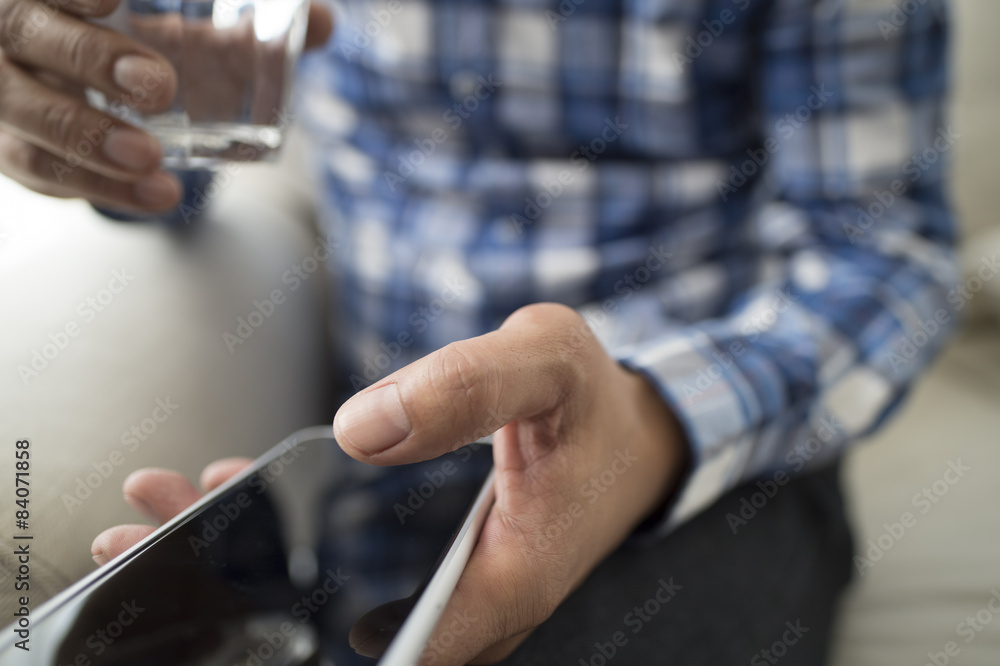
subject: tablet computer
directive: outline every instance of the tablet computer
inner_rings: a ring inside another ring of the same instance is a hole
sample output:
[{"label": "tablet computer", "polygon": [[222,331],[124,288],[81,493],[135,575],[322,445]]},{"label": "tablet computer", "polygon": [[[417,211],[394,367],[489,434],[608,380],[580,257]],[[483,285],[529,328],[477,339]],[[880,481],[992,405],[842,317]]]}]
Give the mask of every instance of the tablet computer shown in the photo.
[{"label": "tablet computer", "polygon": [[301,664],[333,666],[399,666],[417,663],[430,637],[467,562],[493,500],[492,446],[479,441],[433,460],[406,466],[378,467],[352,460],[336,444],[329,426],[298,431],[123,554],[8,627],[0,637],[0,666],[162,665],[167,666],[295,666]]}]

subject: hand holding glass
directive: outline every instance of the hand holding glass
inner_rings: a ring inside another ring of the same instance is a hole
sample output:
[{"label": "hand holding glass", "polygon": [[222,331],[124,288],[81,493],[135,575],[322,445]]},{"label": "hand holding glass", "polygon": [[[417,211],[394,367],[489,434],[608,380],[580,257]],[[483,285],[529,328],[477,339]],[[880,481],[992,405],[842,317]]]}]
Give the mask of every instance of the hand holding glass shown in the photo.
[{"label": "hand holding glass", "polygon": [[163,73],[150,68],[141,85],[118,99],[109,99],[95,90],[87,90],[91,104],[141,127],[155,136],[163,146],[163,167],[173,169],[216,168],[229,161],[255,161],[270,158],[281,145],[283,134],[291,120],[288,108],[292,75],[304,43],[308,6],[304,0],[125,0],[111,16],[99,22],[157,50],[171,63],[177,74],[178,87],[168,111],[153,116],[137,112],[135,103],[150,94],[163,79]]}]

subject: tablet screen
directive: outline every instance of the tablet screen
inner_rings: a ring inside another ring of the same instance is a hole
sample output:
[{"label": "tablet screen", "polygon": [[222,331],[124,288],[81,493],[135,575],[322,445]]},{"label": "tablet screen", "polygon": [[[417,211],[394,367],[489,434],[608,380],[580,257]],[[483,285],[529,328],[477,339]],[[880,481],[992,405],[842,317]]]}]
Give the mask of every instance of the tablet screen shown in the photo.
[{"label": "tablet screen", "polygon": [[273,450],[250,475],[145,547],[110,564],[100,578],[68,597],[60,596],[33,613],[28,652],[10,645],[13,627],[4,632],[0,666],[162,665],[277,666],[312,664],[346,666],[376,663],[457,532],[493,464],[490,446],[473,444],[434,460],[400,467],[374,467],[351,460],[332,439],[324,437]]}]

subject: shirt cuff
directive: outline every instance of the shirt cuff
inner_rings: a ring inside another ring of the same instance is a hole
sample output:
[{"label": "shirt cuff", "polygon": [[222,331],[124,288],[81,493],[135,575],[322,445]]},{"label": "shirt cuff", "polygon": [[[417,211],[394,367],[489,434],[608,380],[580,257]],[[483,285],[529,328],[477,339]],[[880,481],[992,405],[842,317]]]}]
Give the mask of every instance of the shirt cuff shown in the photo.
[{"label": "shirt cuff", "polygon": [[748,432],[752,421],[750,405],[757,404],[751,389],[730,356],[719,350],[710,336],[696,329],[687,329],[671,336],[630,350],[612,351],[612,355],[625,367],[648,377],[680,423],[686,435],[689,452],[688,471],[681,479],[668,504],[647,536],[659,537],[669,533],[710,505],[740,481],[751,450],[752,440]]}]

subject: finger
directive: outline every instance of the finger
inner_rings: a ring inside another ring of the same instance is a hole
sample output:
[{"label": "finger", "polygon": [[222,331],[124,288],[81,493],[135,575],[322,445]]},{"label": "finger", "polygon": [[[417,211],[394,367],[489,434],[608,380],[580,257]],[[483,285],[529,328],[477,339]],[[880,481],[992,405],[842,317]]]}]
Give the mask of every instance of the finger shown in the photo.
[{"label": "finger", "polygon": [[151,519],[161,523],[168,521],[200,498],[201,494],[184,476],[172,470],[149,468],[135,471],[127,477],[123,484],[123,491],[129,504]]},{"label": "finger", "polygon": [[75,82],[44,70],[30,70],[26,69],[27,72],[43,85],[49,88],[63,93],[78,99],[83,100],[85,96],[86,87],[78,82]]},{"label": "finger", "polygon": [[[154,171],[160,163],[163,150],[154,138],[118,119],[94,109],[80,99],[44,86],[19,66],[0,56],[0,123],[10,132],[62,158],[64,165],[84,166],[103,175],[133,181]],[[53,175],[57,176],[60,170],[53,167]]]},{"label": "finger", "polygon": [[[0,49],[10,58],[26,65],[45,69],[103,92],[111,102],[147,112],[165,110],[176,93],[176,74],[168,61],[153,50],[115,31],[83,21],[61,12],[53,12],[41,2],[0,0],[0,24],[5,28],[0,33]],[[0,98],[8,96],[0,91]]]},{"label": "finger", "polygon": [[103,565],[131,547],[153,532],[157,528],[147,525],[120,525],[108,529],[98,535],[94,540],[91,547],[92,557],[98,565]]},{"label": "finger", "polygon": [[9,133],[0,131],[0,171],[25,186],[46,195],[60,197],[83,197],[95,204],[119,210],[141,212],[155,212],[167,210],[177,205],[182,195],[181,185],[174,175],[163,172],[157,172],[133,182],[126,182],[98,174],[80,166],[72,166],[61,161],[54,155],[31,143]]},{"label": "finger", "polygon": [[[335,436],[348,455],[374,464],[400,464],[434,458],[488,434],[514,420],[532,417],[555,407],[583,369],[568,339],[587,324],[572,310],[561,305],[545,304],[519,309],[499,330],[480,337],[454,343],[413,363],[349,399],[337,412],[334,422]],[[557,338],[552,330],[565,331]]]},{"label": "finger", "polygon": [[332,16],[328,8],[318,3],[312,3],[309,7],[307,30],[305,38],[305,49],[310,49],[319,47],[326,43],[332,33],[333,27],[333,21]]},{"label": "finger", "polygon": [[112,13],[119,3],[119,0],[60,0],[60,11],[71,14],[86,17],[102,17]]},{"label": "finger", "polygon": [[200,485],[207,492],[212,490],[220,485],[244,469],[252,463],[252,459],[243,457],[235,457],[215,461],[206,466],[202,472],[200,478]]}]

